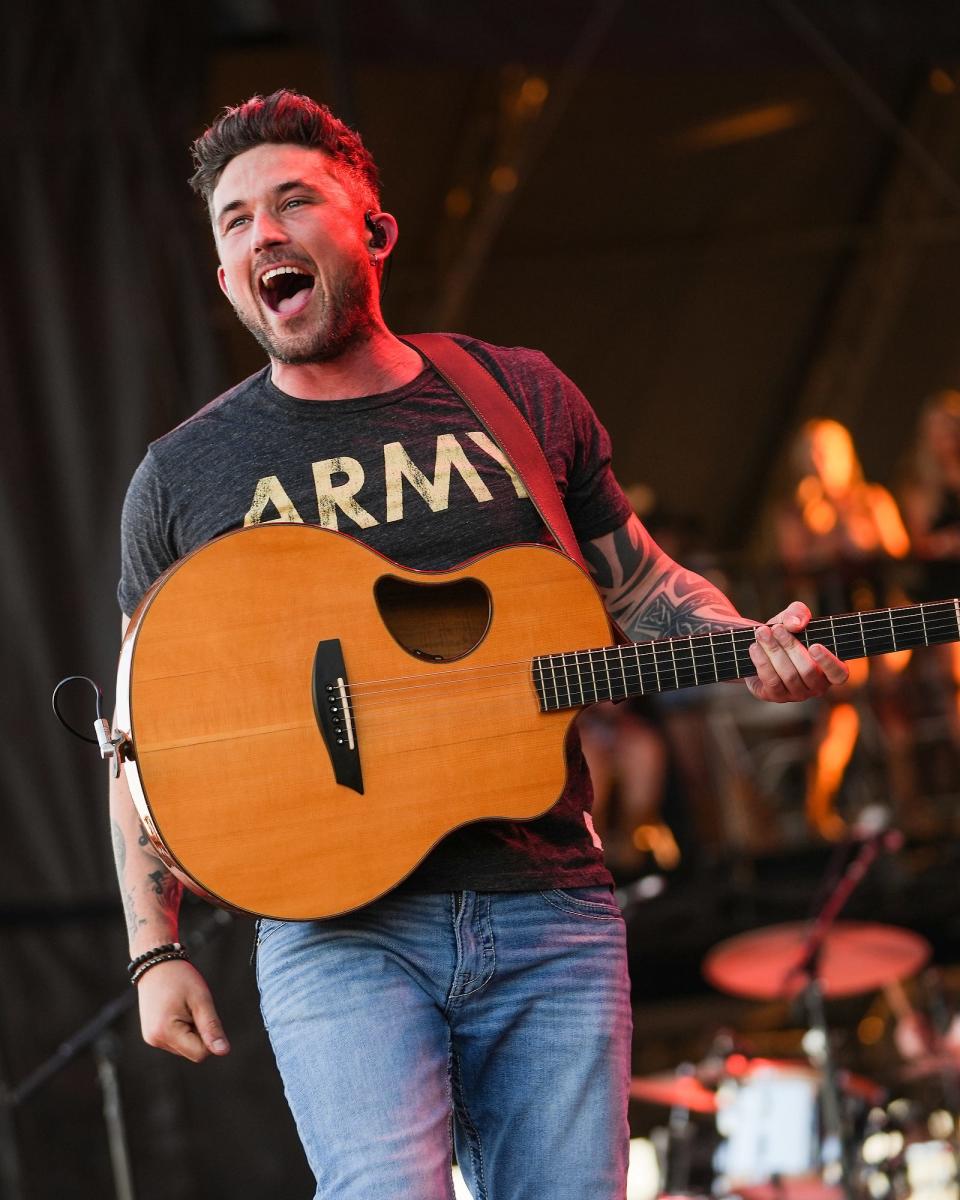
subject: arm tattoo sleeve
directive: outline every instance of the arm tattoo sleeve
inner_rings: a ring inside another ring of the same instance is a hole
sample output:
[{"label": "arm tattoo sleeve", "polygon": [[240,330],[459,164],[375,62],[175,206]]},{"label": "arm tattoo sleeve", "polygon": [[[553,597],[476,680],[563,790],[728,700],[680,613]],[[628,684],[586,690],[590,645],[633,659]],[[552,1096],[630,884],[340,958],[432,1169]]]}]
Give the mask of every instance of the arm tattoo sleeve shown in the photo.
[{"label": "arm tattoo sleeve", "polygon": [[176,916],[182,889],[178,881],[165,867],[161,866],[149,874],[148,878],[153,892],[158,898],[161,908],[172,917]]},{"label": "arm tattoo sleeve", "polygon": [[659,548],[635,516],[614,532],[584,544],[582,548],[594,579],[603,594],[607,609],[628,636],[636,641],[709,632],[737,627],[751,627],[754,623],[739,615],[729,600],[712,584],[701,576],[680,566]]},{"label": "arm tattoo sleeve", "polygon": [[141,827],[135,846],[128,846],[127,837],[121,824],[115,818],[111,823],[112,841],[128,935],[132,942],[137,930],[149,923],[147,914],[152,909],[175,921],[183,886],[161,863],[150,847],[149,840]]}]

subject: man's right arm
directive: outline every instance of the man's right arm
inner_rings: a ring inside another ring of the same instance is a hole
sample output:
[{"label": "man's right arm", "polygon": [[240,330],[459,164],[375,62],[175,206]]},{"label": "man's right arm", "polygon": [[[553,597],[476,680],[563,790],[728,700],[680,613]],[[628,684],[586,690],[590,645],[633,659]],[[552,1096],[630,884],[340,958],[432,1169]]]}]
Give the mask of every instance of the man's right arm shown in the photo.
[{"label": "man's right arm", "polygon": [[[131,959],[154,947],[178,940],[178,916],[182,886],[155,854],[139,819],[123,771],[117,779],[111,773],[110,792],[111,831],[117,872],[126,921]],[[137,983],[143,1039],[149,1044],[198,1062],[212,1053],[221,1056],[230,1050],[206,982],[196,969],[184,960],[167,960],[145,972]],[[126,631],[129,618],[123,617],[122,633]]]}]

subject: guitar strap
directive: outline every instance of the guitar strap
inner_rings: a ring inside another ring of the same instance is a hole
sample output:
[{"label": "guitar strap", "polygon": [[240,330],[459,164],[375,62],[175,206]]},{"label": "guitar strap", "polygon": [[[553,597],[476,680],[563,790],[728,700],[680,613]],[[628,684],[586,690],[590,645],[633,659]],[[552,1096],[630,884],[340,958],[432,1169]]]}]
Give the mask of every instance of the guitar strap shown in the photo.
[{"label": "guitar strap", "polygon": [[491,373],[457,343],[446,335],[435,333],[420,333],[400,338],[425,357],[479,419],[486,432],[501,449],[523,483],[544,524],[555,542],[569,558],[588,571],[555,480],[539,443],[526,419]]}]

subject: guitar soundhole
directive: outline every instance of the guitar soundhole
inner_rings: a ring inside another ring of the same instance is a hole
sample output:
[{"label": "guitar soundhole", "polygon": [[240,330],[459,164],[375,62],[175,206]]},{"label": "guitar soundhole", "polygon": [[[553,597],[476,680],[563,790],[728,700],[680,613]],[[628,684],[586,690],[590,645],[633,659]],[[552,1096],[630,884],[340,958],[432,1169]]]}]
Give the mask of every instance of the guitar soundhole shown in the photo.
[{"label": "guitar soundhole", "polygon": [[413,583],[390,575],[379,578],[374,587],[375,600],[385,626],[399,645],[415,657],[437,661],[452,661],[467,655],[479,645],[489,628],[491,616],[491,601],[486,587],[476,580],[466,579],[450,583]]}]

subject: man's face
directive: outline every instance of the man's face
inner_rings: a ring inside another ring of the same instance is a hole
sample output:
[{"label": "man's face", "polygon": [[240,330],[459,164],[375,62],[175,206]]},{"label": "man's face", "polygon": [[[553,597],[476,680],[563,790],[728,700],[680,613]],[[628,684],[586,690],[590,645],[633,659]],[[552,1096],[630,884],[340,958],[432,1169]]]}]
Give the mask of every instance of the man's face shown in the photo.
[{"label": "man's face", "polygon": [[238,317],[271,358],[291,365],[329,361],[369,335],[377,322],[363,205],[354,190],[347,186],[338,167],[323,151],[284,144],[263,144],[235,157],[226,167],[210,199],[214,232],[220,259],[218,278]]}]

